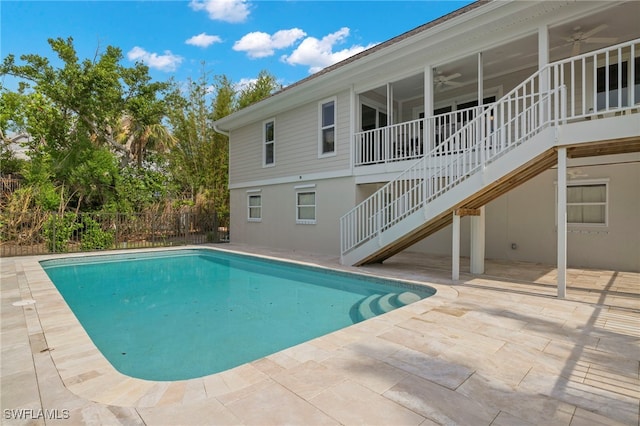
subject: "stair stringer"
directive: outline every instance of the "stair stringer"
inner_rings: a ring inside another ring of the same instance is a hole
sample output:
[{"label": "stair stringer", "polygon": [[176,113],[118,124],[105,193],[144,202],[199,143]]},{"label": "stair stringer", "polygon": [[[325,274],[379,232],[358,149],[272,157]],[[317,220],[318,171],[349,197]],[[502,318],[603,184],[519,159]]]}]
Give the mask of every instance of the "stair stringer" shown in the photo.
[{"label": "stair stringer", "polygon": [[[438,231],[452,222],[452,213],[456,208],[469,207],[478,208],[500,195],[549,168],[550,164],[544,163],[541,168],[536,169],[535,159],[545,157],[545,153],[555,150],[557,144],[556,127],[549,126],[519,145],[499,156],[443,194],[425,205],[399,222],[385,229],[376,236],[341,257],[341,264],[358,266],[370,263],[379,263],[418,241]],[[473,202],[482,197],[481,205]],[[489,194],[486,190],[495,190],[495,194]]]}]

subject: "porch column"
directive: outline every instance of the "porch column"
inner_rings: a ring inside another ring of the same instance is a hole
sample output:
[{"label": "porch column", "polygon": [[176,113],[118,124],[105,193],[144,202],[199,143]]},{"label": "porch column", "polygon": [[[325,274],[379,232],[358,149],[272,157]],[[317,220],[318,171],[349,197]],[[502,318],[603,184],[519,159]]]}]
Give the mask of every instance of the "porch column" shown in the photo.
[{"label": "porch column", "polygon": [[471,223],[471,235],[470,272],[474,274],[484,274],[485,246],[485,208],[484,206],[479,209],[479,215],[474,215],[470,217]]},{"label": "porch column", "polygon": [[350,165],[351,173],[353,173],[355,163],[356,155],[355,150],[356,146],[355,141],[356,124],[358,119],[358,98],[354,88],[353,83],[350,87],[350,113],[349,117],[350,121],[350,139],[349,143],[350,147]]},{"label": "porch column", "polygon": [[430,137],[433,133],[430,127],[430,120],[427,119],[433,116],[434,107],[433,106],[433,69],[430,65],[425,67],[424,72],[424,116],[423,137],[423,152],[426,153],[430,152],[434,147]]},{"label": "porch column", "polygon": [[[547,26],[540,26],[538,30],[538,69],[542,69],[548,65],[549,61],[549,34]],[[540,77],[540,92],[543,93],[549,91],[549,84],[548,75],[542,74]]]},{"label": "porch column", "polygon": [[387,126],[395,124],[395,120],[393,106],[393,87],[392,83],[387,83],[386,87],[387,89],[387,115],[388,119]]},{"label": "porch column", "polygon": [[459,279],[460,263],[460,217],[455,210],[453,213],[452,236],[452,280],[456,281]]},{"label": "porch column", "polygon": [[483,105],[484,94],[483,73],[483,55],[480,51],[477,55],[477,64],[478,70],[477,68],[478,78],[478,94],[477,92],[478,100],[478,104],[479,106]]},{"label": "porch column", "polygon": [[566,211],[567,191],[566,166],[567,162],[566,157],[566,148],[563,147],[558,149],[557,184],[557,298],[565,298],[566,294],[566,278],[567,256],[567,220]]}]

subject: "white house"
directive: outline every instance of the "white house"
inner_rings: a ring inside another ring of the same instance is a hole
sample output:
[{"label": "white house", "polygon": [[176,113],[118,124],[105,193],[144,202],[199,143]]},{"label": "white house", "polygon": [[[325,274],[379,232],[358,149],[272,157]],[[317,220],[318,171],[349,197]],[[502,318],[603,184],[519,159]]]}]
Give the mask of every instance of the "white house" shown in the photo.
[{"label": "white house", "polygon": [[453,279],[457,278],[459,256],[471,257],[471,272],[483,273],[485,258],[559,264],[560,294],[566,265],[640,272],[640,1],[571,1],[478,1],[323,70],[258,103],[215,122],[216,130],[230,135],[231,240],[237,243],[338,254],[344,264],[359,265],[383,260],[403,250],[453,255]]}]

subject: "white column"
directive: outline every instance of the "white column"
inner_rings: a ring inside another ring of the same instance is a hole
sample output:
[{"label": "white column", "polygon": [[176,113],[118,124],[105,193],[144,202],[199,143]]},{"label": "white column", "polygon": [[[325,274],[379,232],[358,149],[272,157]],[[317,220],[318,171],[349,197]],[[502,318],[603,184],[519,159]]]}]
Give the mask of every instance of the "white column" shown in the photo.
[{"label": "white column", "polygon": [[[538,66],[540,70],[549,64],[549,37],[548,30],[547,26],[540,26],[538,30]],[[540,78],[540,92],[545,92],[549,90],[549,85],[548,76],[544,73]]]},{"label": "white column", "polygon": [[432,134],[429,124],[428,118],[433,116],[433,109],[434,111],[433,100],[433,68],[430,66],[426,66],[424,72],[424,110],[425,124],[423,128],[423,143],[425,144],[423,152],[426,153],[433,149],[433,143],[430,139],[430,135]]},{"label": "white column", "polygon": [[393,87],[392,83],[387,83],[387,125],[391,125],[395,124],[395,120],[393,106]]},{"label": "white column", "polygon": [[480,208],[480,216],[470,216],[471,222],[471,242],[470,265],[470,272],[474,274],[483,274],[485,265],[484,263],[485,257],[485,208],[484,206]]},{"label": "white column", "polygon": [[478,105],[483,105],[484,94],[483,73],[483,55],[480,51],[477,55],[477,63],[478,71],[477,69],[478,77]]},{"label": "white column", "polygon": [[358,99],[352,84],[350,87],[350,143],[350,164],[351,172],[353,173],[356,156],[355,155],[355,140],[354,135],[356,131],[356,127],[358,106]]},{"label": "white column", "polygon": [[557,276],[557,298],[565,298],[566,294],[566,278],[567,256],[567,214],[566,216],[567,192],[566,165],[567,164],[566,153],[566,148],[558,148],[557,185]]},{"label": "white column", "polygon": [[460,216],[457,215],[455,211],[453,213],[452,236],[452,280],[456,281],[459,279],[460,263]]}]

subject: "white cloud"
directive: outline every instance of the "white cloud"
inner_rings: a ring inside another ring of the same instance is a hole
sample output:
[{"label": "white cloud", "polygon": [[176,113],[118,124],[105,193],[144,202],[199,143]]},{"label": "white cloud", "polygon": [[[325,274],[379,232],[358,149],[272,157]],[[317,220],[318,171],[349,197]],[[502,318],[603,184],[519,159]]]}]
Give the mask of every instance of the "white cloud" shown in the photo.
[{"label": "white cloud", "polygon": [[234,84],[234,89],[239,92],[248,88],[252,85],[253,85],[257,82],[257,78],[242,78],[238,83]]},{"label": "white cloud", "polygon": [[297,28],[281,30],[272,35],[262,32],[250,32],[234,43],[233,49],[237,51],[245,51],[250,58],[259,58],[272,56],[276,49],[282,49],[291,46],[298,40],[306,36],[305,32]]},{"label": "white cloud", "polygon": [[189,5],[193,10],[198,11],[204,10],[209,14],[210,19],[233,23],[244,22],[250,13],[249,8],[249,4],[247,0],[191,0]]},{"label": "white cloud", "polygon": [[175,71],[179,65],[183,60],[182,56],[174,55],[169,51],[165,51],[163,55],[159,55],[156,53],[151,53],[140,47],[136,46],[127,53],[128,59],[132,61],[139,61],[145,63],[148,67],[164,71]]},{"label": "white cloud", "polygon": [[339,30],[326,36],[319,40],[313,37],[308,37],[302,41],[298,47],[288,56],[284,55],[281,59],[285,62],[292,65],[302,65],[309,66],[309,72],[314,73],[322,69],[363,51],[371,47],[375,46],[375,43],[364,46],[357,45],[338,51],[333,51],[335,45],[343,42],[348,36],[350,32],[350,28],[344,27]]},{"label": "white cloud", "polygon": [[218,43],[222,42],[222,40],[219,36],[213,35],[209,35],[205,33],[201,33],[201,34],[193,36],[184,42],[191,45],[204,48],[210,46],[211,44]]}]

